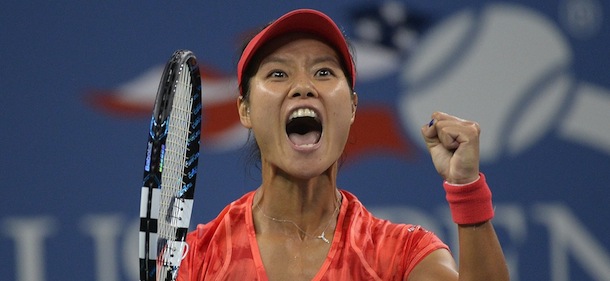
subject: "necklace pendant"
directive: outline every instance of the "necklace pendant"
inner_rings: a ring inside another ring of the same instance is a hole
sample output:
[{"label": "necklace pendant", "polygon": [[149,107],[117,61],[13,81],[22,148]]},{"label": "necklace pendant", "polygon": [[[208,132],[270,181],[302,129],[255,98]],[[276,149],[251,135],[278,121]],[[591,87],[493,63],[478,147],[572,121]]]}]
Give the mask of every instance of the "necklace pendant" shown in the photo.
[{"label": "necklace pendant", "polygon": [[325,236],[325,232],[321,232],[323,233],[315,238],[318,238],[324,241],[325,243],[330,244],[330,242]]}]

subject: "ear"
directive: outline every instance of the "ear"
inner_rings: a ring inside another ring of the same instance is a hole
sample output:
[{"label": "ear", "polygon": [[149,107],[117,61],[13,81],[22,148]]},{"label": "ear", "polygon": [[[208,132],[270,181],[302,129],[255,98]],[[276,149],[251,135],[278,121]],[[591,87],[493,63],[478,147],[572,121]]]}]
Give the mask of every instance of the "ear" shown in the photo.
[{"label": "ear", "polygon": [[351,125],[355,120],[355,116],[357,108],[358,100],[358,96],[356,92],[353,92],[352,97],[352,115],[350,123]]},{"label": "ear", "polygon": [[248,102],[244,100],[242,96],[240,96],[237,100],[238,113],[239,113],[241,125],[242,124],[245,128],[250,129],[252,128],[250,117],[250,108]]}]

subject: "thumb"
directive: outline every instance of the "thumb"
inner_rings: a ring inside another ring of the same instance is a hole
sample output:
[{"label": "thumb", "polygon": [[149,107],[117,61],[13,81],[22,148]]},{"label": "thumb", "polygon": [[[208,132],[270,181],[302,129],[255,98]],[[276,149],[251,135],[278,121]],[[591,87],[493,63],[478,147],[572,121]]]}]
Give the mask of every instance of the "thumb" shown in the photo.
[{"label": "thumb", "polygon": [[433,119],[428,123],[426,124],[421,127],[421,133],[428,148],[429,149],[439,144],[440,143],[440,139],[438,137],[438,133],[435,127],[436,123],[435,119]]}]

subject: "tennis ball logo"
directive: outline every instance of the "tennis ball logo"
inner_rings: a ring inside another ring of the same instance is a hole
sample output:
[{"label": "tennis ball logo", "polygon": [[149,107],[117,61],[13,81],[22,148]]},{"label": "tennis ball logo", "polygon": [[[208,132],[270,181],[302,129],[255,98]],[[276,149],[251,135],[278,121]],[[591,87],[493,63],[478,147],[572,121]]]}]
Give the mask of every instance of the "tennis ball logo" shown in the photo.
[{"label": "tennis ball logo", "polygon": [[527,149],[551,129],[574,84],[574,79],[570,74],[571,55],[570,50],[561,33],[554,24],[539,14],[523,7],[509,4],[492,4],[480,10],[463,10],[443,21],[424,37],[402,71],[401,81],[404,90],[399,101],[400,112],[403,123],[414,139],[420,140],[420,126],[428,122],[430,113],[438,110],[479,122],[482,128],[481,143],[481,161],[493,161],[504,153],[515,154]]}]

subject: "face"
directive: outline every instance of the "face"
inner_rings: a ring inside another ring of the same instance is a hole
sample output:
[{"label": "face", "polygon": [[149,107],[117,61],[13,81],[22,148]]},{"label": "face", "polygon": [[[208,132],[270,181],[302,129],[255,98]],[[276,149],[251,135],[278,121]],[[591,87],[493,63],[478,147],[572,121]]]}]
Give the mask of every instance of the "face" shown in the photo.
[{"label": "face", "polygon": [[334,49],[313,37],[301,34],[284,36],[269,42],[259,51],[261,59],[252,63],[258,63],[255,74],[251,77],[249,85],[249,99],[246,103],[240,99],[238,103],[241,122],[247,128],[251,129],[260,149],[263,169],[269,168],[276,173],[283,173],[289,176],[306,179],[321,175],[335,164],[342,153],[348,137],[350,127],[354,120],[355,108],[357,96],[352,94],[338,56]]}]

